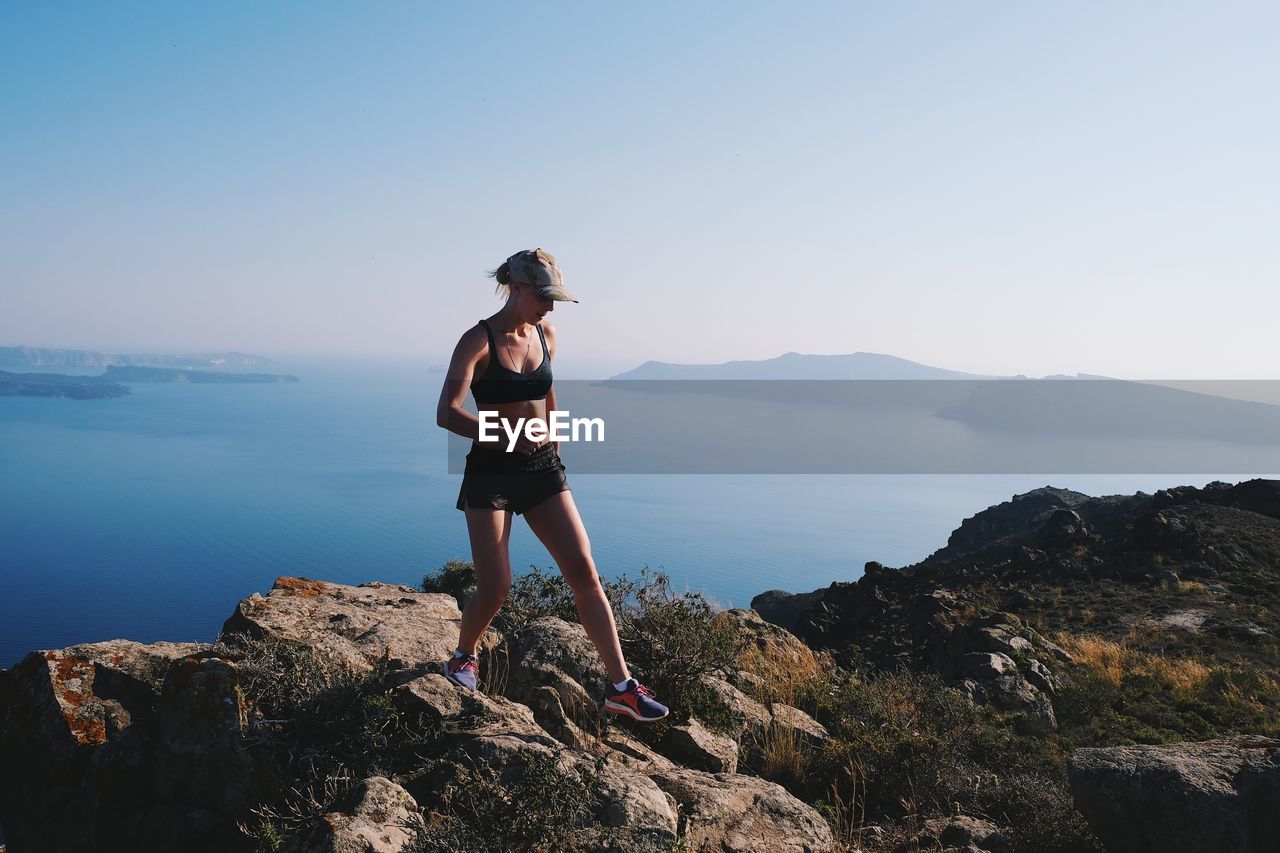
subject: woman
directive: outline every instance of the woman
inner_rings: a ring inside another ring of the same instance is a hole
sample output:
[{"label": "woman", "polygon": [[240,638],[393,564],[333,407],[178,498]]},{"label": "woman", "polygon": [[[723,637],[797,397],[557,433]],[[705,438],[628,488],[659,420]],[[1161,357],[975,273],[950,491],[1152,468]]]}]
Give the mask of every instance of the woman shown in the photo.
[{"label": "woman", "polygon": [[521,418],[547,419],[556,406],[551,367],[556,347],[556,328],[542,321],[557,301],[578,301],[565,290],[557,261],[540,248],[516,253],[492,273],[507,301],[500,310],[464,333],[454,351],[438,405],[437,425],[473,441],[456,508],[465,511],[476,578],[476,590],[463,611],[458,647],[443,668],[448,679],[470,690],[477,689],[478,664],[475,654],[480,638],[505,601],[512,583],[508,549],[513,513],[521,514],[555,561],[572,590],[580,620],[605,665],[608,677],[603,696],[604,710],[647,722],[664,718],[669,711],[630,675],[622,653],[612,612],[599,581],[586,532],[571,495],[556,441],[533,442],[521,432],[511,452],[504,431],[501,443],[479,443],[479,418],[462,408],[469,388],[480,411],[492,411],[513,425]]}]

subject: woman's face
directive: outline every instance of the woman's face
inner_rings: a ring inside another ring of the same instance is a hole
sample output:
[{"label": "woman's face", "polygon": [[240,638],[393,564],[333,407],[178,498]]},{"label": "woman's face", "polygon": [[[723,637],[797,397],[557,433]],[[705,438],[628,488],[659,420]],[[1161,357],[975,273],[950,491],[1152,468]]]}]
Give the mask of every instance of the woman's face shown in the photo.
[{"label": "woman's face", "polygon": [[522,319],[531,324],[535,324],[541,321],[546,314],[554,310],[555,300],[541,295],[538,291],[530,287],[518,284],[513,286],[517,289],[517,308]]}]

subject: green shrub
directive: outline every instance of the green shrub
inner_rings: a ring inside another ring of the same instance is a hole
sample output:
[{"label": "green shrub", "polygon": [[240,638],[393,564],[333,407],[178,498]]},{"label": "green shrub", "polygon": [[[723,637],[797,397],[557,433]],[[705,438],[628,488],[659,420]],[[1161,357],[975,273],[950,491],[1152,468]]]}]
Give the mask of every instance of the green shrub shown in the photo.
[{"label": "green shrub", "polygon": [[709,673],[732,666],[743,646],[743,640],[736,626],[718,613],[701,594],[693,592],[675,593],[666,574],[644,568],[638,581],[623,577],[606,587],[615,611],[620,641],[629,666],[642,677],[664,703],[672,707],[676,720],[688,716],[690,708],[699,708],[718,724],[723,724],[721,704],[700,688]]},{"label": "green shrub", "polygon": [[516,631],[535,619],[548,616],[552,616],[571,622],[579,621],[572,590],[567,581],[560,574],[549,569],[545,572],[534,564],[530,564],[530,572],[513,579],[511,592],[502,609],[495,620],[495,625],[502,631]]},{"label": "green shrub", "polygon": [[851,761],[855,763],[867,788],[862,811],[874,818],[893,817],[930,811],[948,812],[978,768],[972,756],[979,723],[975,710],[959,691],[945,686],[937,676],[903,670],[847,681],[829,698],[818,717],[833,737],[816,761],[806,799],[821,796]]},{"label": "green shrub", "polygon": [[450,560],[435,571],[423,577],[421,588],[425,592],[450,594],[457,600],[459,607],[464,606],[466,600],[475,590],[475,573],[472,561]]}]

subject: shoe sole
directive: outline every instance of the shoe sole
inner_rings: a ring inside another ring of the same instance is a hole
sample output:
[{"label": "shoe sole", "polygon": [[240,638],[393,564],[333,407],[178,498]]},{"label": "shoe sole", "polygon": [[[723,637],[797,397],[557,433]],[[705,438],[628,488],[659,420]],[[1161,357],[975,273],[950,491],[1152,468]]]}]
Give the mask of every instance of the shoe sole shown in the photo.
[{"label": "shoe sole", "polygon": [[604,706],[607,711],[618,714],[624,714],[637,721],[644,722],[654,722],[664,719],[668,716],[669,711],[658,717],[644,717],[640,716],[632,709],[628,706],[617,703],[613,703],[608,700],[604,700]]}]

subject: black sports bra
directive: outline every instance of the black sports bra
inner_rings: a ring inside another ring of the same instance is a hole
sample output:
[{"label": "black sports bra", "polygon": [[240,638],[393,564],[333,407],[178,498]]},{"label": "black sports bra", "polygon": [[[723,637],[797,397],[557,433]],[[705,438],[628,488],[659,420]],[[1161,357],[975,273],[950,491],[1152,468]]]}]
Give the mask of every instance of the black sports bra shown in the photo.
[{"label": "black sports bra", "polygon": [[489,356],[487,368],[480,377],[474,377],[469,388],[477,404],[504,403],[544,399],[552,386],[552,375],[549,353],[541,325],[536,326],[543,347],[543,360],[536,370],[526,373],[519,373],[502,366],[498,358],[493,332],[487,322],[482,319],[478,322],[485,328],[489,342]]}]

